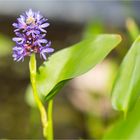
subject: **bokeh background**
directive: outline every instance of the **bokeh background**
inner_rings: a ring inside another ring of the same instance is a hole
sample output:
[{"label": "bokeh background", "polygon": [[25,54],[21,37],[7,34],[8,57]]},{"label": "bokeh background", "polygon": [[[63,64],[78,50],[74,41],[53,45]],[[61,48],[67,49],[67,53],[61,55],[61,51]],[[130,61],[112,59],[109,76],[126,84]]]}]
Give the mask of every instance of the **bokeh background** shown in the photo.
[{"label": "bokeh background", "polygon": [[[138,25],[140,21],[140,1],[128,0],[0,0],[0,138],[12,138],[21,139],[30,138],[37,139],[43,138],[41,129],[40,118],[38,110],[30,106],[29,101],[26,95],[27,87],[29,84],[29,73],[28,66],[29,58],[27,57],[24,62],[18,63],[13,61],[12,56],[12,48],[15,44],[11,41],[14,36],[12,24],[20,14],[29,9],[40,11],[46,18],[48,18],[51,25],[47,30],[48,32],[47,38],[52,41],[52,47],[57,51],[78,42],[90,34],[111,33],[120,33],[123,39],[122,43],[114,50],[110,54],[105,60],[87,73],[70,81],[55,98],[53,115],[54,123],[54,132],[55,138],[62,139],[68,139],[72,138],[79,139],[100,139],[111,125],[119,119],[120,113],[119,113],[112,109],[110,98],[111,89],[119,64],[130,46],[132,41],[126,29],[126,22],[130,17],[135,19]],[[38,58],[38,65],[40,65],[43,61]]]}]

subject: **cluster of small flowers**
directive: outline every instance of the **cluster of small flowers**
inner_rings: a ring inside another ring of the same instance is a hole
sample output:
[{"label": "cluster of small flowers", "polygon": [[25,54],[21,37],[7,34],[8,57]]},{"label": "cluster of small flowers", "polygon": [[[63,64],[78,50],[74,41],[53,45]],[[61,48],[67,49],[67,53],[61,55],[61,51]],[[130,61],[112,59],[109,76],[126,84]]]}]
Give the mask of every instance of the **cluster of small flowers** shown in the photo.
[{"label": "cluster of small flowers", "polygon": [[46,32],[45,28],[49,26],[49,24],[47,21],[47,19],[43,18],[43,16],[38,12],[33,12],[30,8],[30,10],[26,12],[18,18],[17,19],[17,23],[13,23],[13,25],[15,29],[14,31],[16,35],[17,36],[13,38],[13,41],[17,42],[15,47],[13,47],[13,57],[15,61],[19,61],[21,60],[23,61],[25,56],[29,56],[33,53],[39,53],[41,57],[42,58],[46,60],[46,54],[48,54],[54,51],[54,49],[52,48],[50,48],[51,42],[46,40],[44,37],[46,36]]}]

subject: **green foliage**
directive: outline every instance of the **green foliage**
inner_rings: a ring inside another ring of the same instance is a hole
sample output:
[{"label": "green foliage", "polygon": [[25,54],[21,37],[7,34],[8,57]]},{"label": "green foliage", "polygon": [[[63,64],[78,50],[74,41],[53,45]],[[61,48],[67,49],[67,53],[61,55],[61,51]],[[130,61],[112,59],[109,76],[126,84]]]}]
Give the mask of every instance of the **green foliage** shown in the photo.
[{"label": "green foliage", "polygon": [[[132,46],[129,50],[124,59],[121,65],[115,82],[114,85],[112,93],[112,103],[114,108],[118,110],[123,111],[125,114],[125,120],[121,118],[113,127],[110,131],[106,133],[103,139],[128,139],[126,140],[140,139],[140,132],[139,134],[140,128],[140,112],[139,108],[140,104],[139,96],[140,86],[140,76],[139,72],[140,66],[140,39],[138,26],[136,24],[133,19],[128,19],[127,22],[127,28],[128,32],[133,40],[137,37]],[[129,113],[126,118],[126,114],[133,108]]]},{"label": "green foliage", "polygon": [[112,103],[114,108],[118,110],[124,111],[125,113],[135,104],[137,99],[139,95],[140,87],[140,76],[139,72],[140,68],[140,35],[133,44],[132,46],[126,55],[121,65],[118,73],[117,78],[114,85],[112,93]]},{"label": "green foliage", "polygon": [[27,104],[33,108],[36,108],[37,106],[34,99],[33,94],[32,88],[31,85],[28,85],[27,90],[26,88],[25,100]]},{"label": "green foliage", "polygon": [[138,37],[138,36],[140,32],[138,27],[134,20],[132,18],[128,18],[126,22],[126,26],[129,34],[133,41],[134,40]]},{"label": "green foliage", "polygon": [[12,42],[8,37],[1,34],[0,35],[0,57],[3,57],[11,53],[11,51],[13,44]]},{"label": "green foliage", "polygon": [[137,102],[136,106],[132,112],[131,112],[126,120],[122,120],[122,119],[114,125],[114,127],[109,130],[104,137],[103,140],[114,139],[121,139],[132,140],[136,140],[140,139],[140,108],[139,110],[140,104],[140,99],[139,102]]},{"label": "green foliage", "polygon": [[98,35],[103,33],[104,32],[104,28],[102,23],[103,22],[99,21],[94,22],[96,21],[92,21],[90,22],[86,25],[85,30],[83,36],[84,38],[88,38],[93,36],[94,35]]},{"label": "green foliage", "polygon": [[39,93],[42,94],[45,98],[47,100],[51,99],[52,97],[58,93],[58,92],[64,85],[67,81],[84,73],[88,71],[92,68],[98,63],[102,61],[114,47],[115,47],[120,43],[121,39],[119,35],[110,35],[104,34],[106,35],[100,35],[93,38],[87,39],[71,47],[62,50],[53,54],[49,59],[49,61],[44,62],[42,66],[39,69],[39,71],[37,75],[37,84]]}]

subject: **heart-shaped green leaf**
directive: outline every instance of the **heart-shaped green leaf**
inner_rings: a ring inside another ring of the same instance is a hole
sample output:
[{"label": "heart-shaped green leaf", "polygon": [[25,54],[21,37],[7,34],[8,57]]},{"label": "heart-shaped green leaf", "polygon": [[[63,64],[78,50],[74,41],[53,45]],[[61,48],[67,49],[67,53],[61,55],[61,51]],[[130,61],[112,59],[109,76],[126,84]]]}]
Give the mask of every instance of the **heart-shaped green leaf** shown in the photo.
[{"label": "heart-shaped green leaf", "polygon": [[133,44],[132,46],[126,55],[121,65],[115,82],[112,93],[112,103],[114,108],[118,110],[124,111],[126,113],[136,102],[136,101],[140,94],[140,35]]},{"label": "heart-shaped green leaf", "polygon": [[122,38],[118,35],[110,35],[104,34],[106,35],[100,35],[93,38],[87,39],[71,47],[62,50],[53,54],[49,59],[49,61],[44,62],[42,66],[39,69],[39,71],[37,75],[37,84],[39,93],[43,94],[44,95],[46,100],[48,100],[54,96],[63,86],[67,81],[82,74],[86,72],[92,68],[98,63],[102,61],[109,52],[120,43],[121,39]]}]

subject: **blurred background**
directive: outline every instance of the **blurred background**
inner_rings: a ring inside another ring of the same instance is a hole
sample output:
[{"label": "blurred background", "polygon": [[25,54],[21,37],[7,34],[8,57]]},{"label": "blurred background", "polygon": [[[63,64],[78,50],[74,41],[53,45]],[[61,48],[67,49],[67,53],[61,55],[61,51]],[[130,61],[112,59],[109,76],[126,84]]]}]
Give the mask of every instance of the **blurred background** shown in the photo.
[{"label": "blurred background", "polygon": [[[112,109],[110,98],[111,88],[119,65],[122,59],[129,48],[132,42],[126,28],[126,22],[131,16],[138,24],[140,21],[140,1],[128,0],[49,0],[0,0],[0,138],[15,138],[19,139],[32,138],[43,138],[41,128],[39,112],[36,108],[32,108],[28,103],[28,100],[25,96],[29,82],[29,73],[28,66],[29,58],[27,57],[24,62],[18,63],[13,61],[12,56],[12,48],[15,44],[11,41],[14,36],[12,24],[20,14],[29,9],[40,11],[46,18],[48,18],[51,25],[47,30],[48,32],[48,39],[52,41],[52,47],[57,51],[78,42],[84,38],[92,34],[109,33],[120,33],[123,39],[122,43],[114,50],[110,54],[105,60],[87,73],[70,81],[55,98],[54,109],[54,132],[55,138],[62,139],[68,139],[72,138],[79,139],[100,139],[108,128],[112,125],[112,123],[119,119],[120,114]],[[39,66],[43,61],[38,59]]]}]

